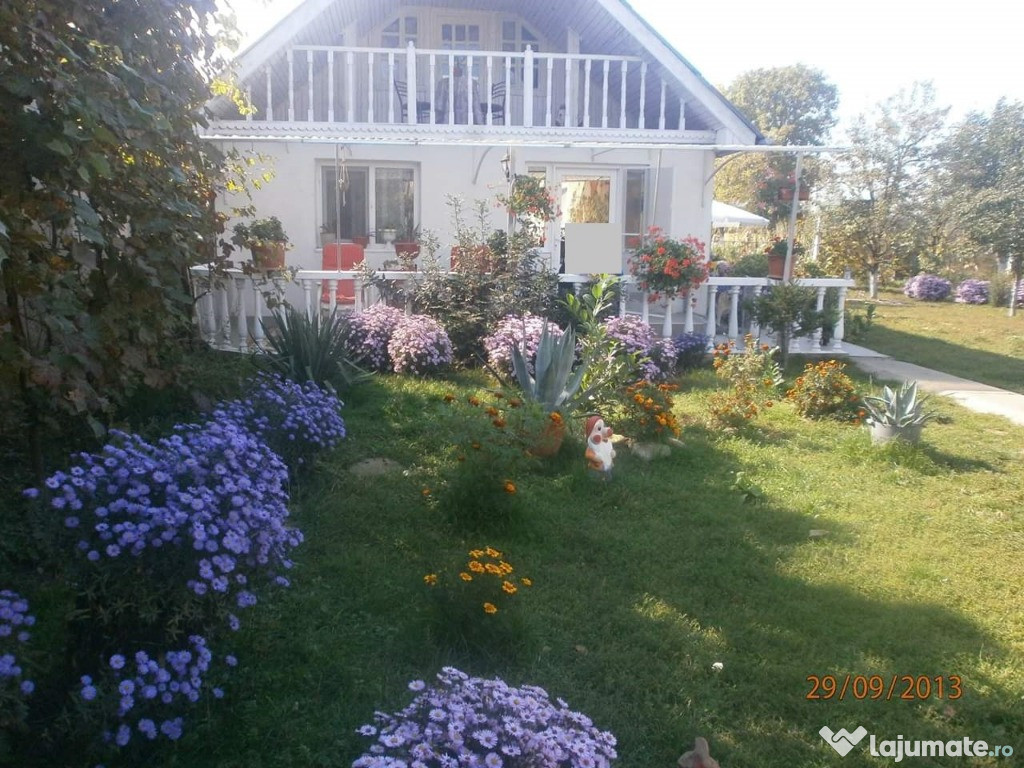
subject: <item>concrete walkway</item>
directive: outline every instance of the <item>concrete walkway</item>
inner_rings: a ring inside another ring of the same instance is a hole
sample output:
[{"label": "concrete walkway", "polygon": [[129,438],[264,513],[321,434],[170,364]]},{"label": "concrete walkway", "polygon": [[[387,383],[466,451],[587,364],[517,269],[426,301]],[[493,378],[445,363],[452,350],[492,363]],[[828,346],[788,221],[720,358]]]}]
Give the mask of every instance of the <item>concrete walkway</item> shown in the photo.
[{"label": "concrete walkway", "polygon": [[1000,415],[1024,427],[1024,395],[1008,391],[913,364],[900,361],[874,351],[847,343],[843,343],[852,363],[865,372],[882,379],[903,381],[917,380],[921,390],[951,398],[966,408],[979,412]]}]

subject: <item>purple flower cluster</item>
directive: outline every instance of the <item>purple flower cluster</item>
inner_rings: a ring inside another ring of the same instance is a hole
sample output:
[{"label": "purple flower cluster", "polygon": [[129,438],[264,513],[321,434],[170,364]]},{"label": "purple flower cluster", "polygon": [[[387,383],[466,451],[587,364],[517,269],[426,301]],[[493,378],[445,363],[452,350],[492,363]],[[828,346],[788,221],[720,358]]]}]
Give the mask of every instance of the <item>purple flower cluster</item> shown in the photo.
[{"label": "purple flower cluster", "polygon": [[940,277],[926,273],[922,273],[906,281],[903,292],[909,297],[925,301],[942,301],[950,295],[951,289],[951,282]]},{"label": "purple flower cluster", "polygon": [[345,333],[345,346],[354,357],[366,368],[380,372],[391,371],[391,358],[388,351],[389,343],[394,332],[404,317],[402,310],[379,303],[360,312],[352,314],[349,319]]},{"label": "purple flower cluster", "polygon": [[345,424],[339,412],[342,404],[336,395],[311,382],[299,383],[275,374],[259,374],[247,387],[249,394],[243,399],[220,404],[214,412],[214,419],[235,421],[277,453],[290,467],[296,468],[305,464],[319,451],[332,448],[345,436]]},{"label": "purple flower cluster", "polygon": [[[35,617],[28,613],[29,603],[17,593],[10,590],[5,589],[0,592],[0,691],[9,681],[14,683],[23,676],[23,669],[18,664],[16,655],[10,651],[17,648],[18,644],[27,643],[31,636],[28,629],[35,624]],[[18,690],[25,695],[31,694],[36,686],[30,679],[22,679],[18,684]]]},{"label": "purple flower cluster", "polygon": [[[111,742],[119,748],[127,746],[136,733],[147,740],[155,740],[161,735],[172,741],[178,739],[183,731],[184,719],[176,714],[185,706],[199,702],[205,692],[221,699],[223,691],[205,680],[214,657],[202,635],[191,635],[188,648],[168,651],[157,658],[140,649],[131,658],[113,653],[97,681],[89,675],[82,675],[78,694],[87,707],[106,711],[104,741]],[[231,667],[233,657],[227,656],[224,663]]]},{"label": "purple flower cluster", "polygon": [[676,359],[675,347],[670,339],[659,340],[649,325],[636,315],[627,315],[623,317],[610,317],[602,323],[607,336],[620,342],[627,353],[637,356],[639,363],[637,378],[652,381],[665,379],[673,373]]},{"label": "purple flower cluster", "polygon": [[446,666],[438,676],[439,684],[428,688],[423,681],[413,681],[408,688],[418,694],[405,709],[393,714],[375,713],[375,725],[363,725],[357,732],[374,740],[368,751],[354,761],[351,768],[397,768],[408,765],[418,768],[499,768],[526,765],[538,768],[607,768],[616,757],[616,738],[609,732],[598,730],[587,716],[571,710],[560,698],[555,705],[542,688],[528,685],[515,689],[499,679],[472,678],[457,669]]},{"label": "purple flower cluster", "polygon": [[408,372],[420,375],[431,373],[451,364],[454,357],[453,348],[449,337],[443,326],[436,320],[426,315],[404,316],[394,331],[388,344],[388,351],[394,371],[398,373]]},{"label": "purple flower cluster", "polygon": [[672,339],[672,344],[675,354],[677,367],[684,370],[697,367],[704,361],[708,351],[708,336],[699,333],[691,332],[680,334]]},{"label": "purple flower cluster", "polygon": [[989,281],[985,281],[974,279],[966,279],[960,283],[957,287],[955,295],[955,301],[959,303],[976,304],[984,304],[988,302],[989,298]]},{"label": "purple flower cluster", "polygon": [[497,325],[495,331],[483,339],[483,344],[490,364],[498,370],[513,374],[512,348],[523,348],[524,340],[527,353],[526,357],[529,369],[532,374],[536,354],[545,325],[549,334],[555,338],[561,337],[563,331],[559,326],[531,313],[520,315],[507,315]]},{"label": "purple flower cluster", "polygon": [[[64,526],[79,534],[78,548],[89,561],[139,559],[147,563],[142,567],[157,581],[169,571],[177,573],[183,556],[188,587],[195,595],[221,595],[242,607],[253,604],[248,581],[259,572],[282,581],[278,568],[291,568],[288,551],[303,541],[300,531],[287,527],[287,469],[274,452],[237,422],[221,418],[198,425],[178,425],[175,434],[152,445],[136,435],[112,431],[113,440],[97,454],[79,453],[68,472],[59,471],[45,481],[51,506],[64,515]],[[177,551],[177,559],[153,553],[170,549]],[[26,496],[39,496],[38,489],[27,489]]]}]

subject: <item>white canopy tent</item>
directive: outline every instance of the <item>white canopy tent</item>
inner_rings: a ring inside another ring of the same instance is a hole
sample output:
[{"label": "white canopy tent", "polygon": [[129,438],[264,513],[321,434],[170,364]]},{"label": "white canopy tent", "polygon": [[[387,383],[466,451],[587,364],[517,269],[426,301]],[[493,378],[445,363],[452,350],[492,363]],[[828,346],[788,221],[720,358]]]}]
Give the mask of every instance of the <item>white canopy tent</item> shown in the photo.
[{"label": "white canopy tent", "polygon": [[717,228],[764,227],[769,226],[769,219],[737,207],[717,201],[712,201],[712,227]]}]

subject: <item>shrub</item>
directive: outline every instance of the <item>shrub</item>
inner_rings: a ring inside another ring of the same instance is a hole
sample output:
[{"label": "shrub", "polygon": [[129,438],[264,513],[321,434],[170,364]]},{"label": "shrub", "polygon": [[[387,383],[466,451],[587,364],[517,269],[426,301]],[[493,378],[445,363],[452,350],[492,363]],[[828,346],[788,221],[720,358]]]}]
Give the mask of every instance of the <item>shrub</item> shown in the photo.
[{"label": "shrub", "polygon": [[373,746],[353,762],[352,768],[381,768],[419,760],[431,767],[453,768],[457,765],[476,765],[485,768],[500,768],[503,763],[550,768],[608,768],[616,756],[616,739],[611,733],[598,730],[587,716],[573,711],[559,698],[557,706],[550,701],[547,692],[536,686],[511,687],[501,680],[470,677],[457,669],[446,666],[438,676],[439,683],[429,688],[423,681],[413,680],[408,687],[418,694],[406,708],[393,714],[376,713],[374,725],[364,725],[358,730],[362,735],[373,738]]},{"label": "shrub", "polygon": [[678,335],[671,340],[675,355],[675,367],[679,370],[690,370],[701,366],[705,361],[707,354],[707,348],[709,337],[703,334],[692,332]]},{"label": "shrub", "polygon": [[[994,274],[990,282],[989,299],[992,305],[1000,307],[1007,307],[1009,304],[1010,296],[1014,289],[1014,277],[1011,273],[1001,272]],[[1016,297],[1016,306],[1024,306],[1024,281],[1021,281]]]},{"label": "shrub", "polygon": [[649,325],[636,315],[627,315],[623,317],[610,317],[602,323],[605,334],[621,344],[626,354],[635,356],[636,368],[633,372],[634,377],[654,381],[665,379],[674,373],[675,361],[675,350],[670,340],[660,340]]},{"label": "shrub", "polygon": [[989,281],[985,281],[974,279],[968,279],[963,281],[957,286],[955,296],[955,301],[959,303],[974,304],[984,304],[988,302],[989,298]]},{"label": "shrub", "polygon": [[716,376],[730,384],[730,390],[713,393],[710,399],[711,420],[718,426],[735,429],[758,415],[763,407],[772,407],[782,377],[775,355],[777,348],[770,347],[766,344],[758,345],[749,333],[745,338],[745,351],[739,354],[735,354],[735,343],[731,341],[716,346],[713,355]]},{"label": "shrub", "polygon": [[816,363],[807,363],[802,375],[796,379],[793,387],[787,391],[786,397],[795,407],[798,413],[805,418],[818,419],[825,418],[860,423],[865,414],[861,399],[851,379],[844,373],[845,365],[834,360],[829,360]]},{"label": "shrub", "polygon": [[742,256],[731,265],[731,270],[730,275],[738,277],[766,277],[769,271],[768,258],[767,254],[763,252],[756,252]]},{"label": "shrub", "polygon": [[950,281],[932,274],[922,273],[911,278],[905,283],[903,291],[908,297],[925,301],[942,301],[950,295],[951,289]]},{"label": "shrub", "polygon": [[502,649],[508,640],[516,641],[507,632],[520,628],[511,619],[524,591],[533,586],[531,578],[515,575],[515,569],[502,552],[489,546],[484,548],[469,550],[469,560],[461,559],[457,563],[424,576],[424,582],[430,591],[435,610],[435,631],[443,644],[450,646],[463,645],[476,650]]},{"label": "shrub", "polygon": [[311,381],[320,386],[332,386],[338,389],[345,389],[366,378],[367,374],[354,363],[344,341],[346,322],[342,314],[336,312],[323,320],[318,313],[314,313],[311,319],[305,312],[289,307],[282,311],[275,311],[276,328],[267,333],[266,338],[273,354],[266,356],[267,365],[284,376],[298,382]]},{"label": "shrub", "polygon": [[388,343],[388,352],[392,366],[396,373],[408,372],[420,375],[435,373],[451,364],[453,360],[453,348],[448,335],[442,325],[432,318],[425,315],[402,316]]},{"label": "shrub", "polygon": [[673,393],[678,387],[664,382],[657,384],[644,380],[630,385],[623,390],[619,406],[614,409],[612,423],[617,431],[640,442],[659,441],[671,436],[679,437],[680,427],[677,419],[673,412]]},{"label": "shrub", "polygon": [[349,352],[363,365],[372,370],[383,372],[391,370],[391,360],[388,350],[388,345],[395,330],[404,317],[402,310],[380,303],[365,310],[351,315],[344,333],[344,343]]},{"label": "shrub", "polygon": [[550,335],[558,337],[562,335],[562,329],[541,317],[528,313],[521,315],[506,315],[497,325],[493,333],[489,334],[483,341],[489,364],[501,373],[514,373],[511,349],[525,345],[530,372],[534,373],[534,361],[543,330],[546,326]]},{"label": "shrub", "polygon": [[289,467],[293,473],[308,463],[318,451],[334,447],[345,435],[345,425],[340,413],[341,403],[337,396],[309,381],[301,384],[274,374],[261,374],[248,382],[248,395],[243,399],[222,403],[214,412],[215,418],[233,421],[245,428],[277,454]]}]

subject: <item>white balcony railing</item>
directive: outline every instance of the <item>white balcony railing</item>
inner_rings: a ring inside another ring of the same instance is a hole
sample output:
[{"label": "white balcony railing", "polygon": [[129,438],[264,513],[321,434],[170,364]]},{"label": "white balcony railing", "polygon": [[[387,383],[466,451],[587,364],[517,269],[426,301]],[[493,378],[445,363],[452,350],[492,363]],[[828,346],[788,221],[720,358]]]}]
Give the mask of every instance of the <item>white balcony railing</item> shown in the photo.
[{"label": "white balcony railing", "polygon": [[521,52],[417,49],[410,41],[406,49],[315,46],[294,46],[247,81],[246,92],[256,111],[243,118],[249,122],[267,122],[428,126],[471,125],[482,130],[512,126],[574,130],[657,131],[686,131],[685,99],[640,57],[527,51]]},{"label": "white balcony railing", "polygon": [[[290,281],[283,273],[272,273],[270,277],[248,275],[240,270],[229,270],[225,276],[211,276],[207,268],[195,267],[192,272],[197,318],[203,337],[214,348],[244,352],[263,350],[265,336],[264,323],[271,313],[267,306],[283,302],[292,283],[301,294],[300,304],[308,316],[348,309],[357,311],[381,299],[373,287],[366,282],[363,274],[356,271],[299,270]],[[744,315],[743,298],[752,298],[778,282],[766,278],[712,277],[687,299],[678,299],[673,302],[651,302],[647,294],[632,287],[633,279],[626,276],[623,280],[628,288],[618,311],[638,315],[666,336],[681,332],[701,332],[709,337],[708,347],[729,340],[739,343],[747,332],[760,339],[766,336]],[[791,353],[844,355],[844,314],[847,292],[855,282],[841,278],[815,278],[794,281],[817,291],[817,309],[823,309],[828,289],[837,290],[838,318],[827,347],[816,334],[791,340]],[[398,285],[423,278],[423,272],[386,271],[375,274]],[[354,303],[347,307],[338,307],[337,291],[340,280],[354,280]],[[560,275],[560,282],[577,285],[591,281],[591,275]]]}]

